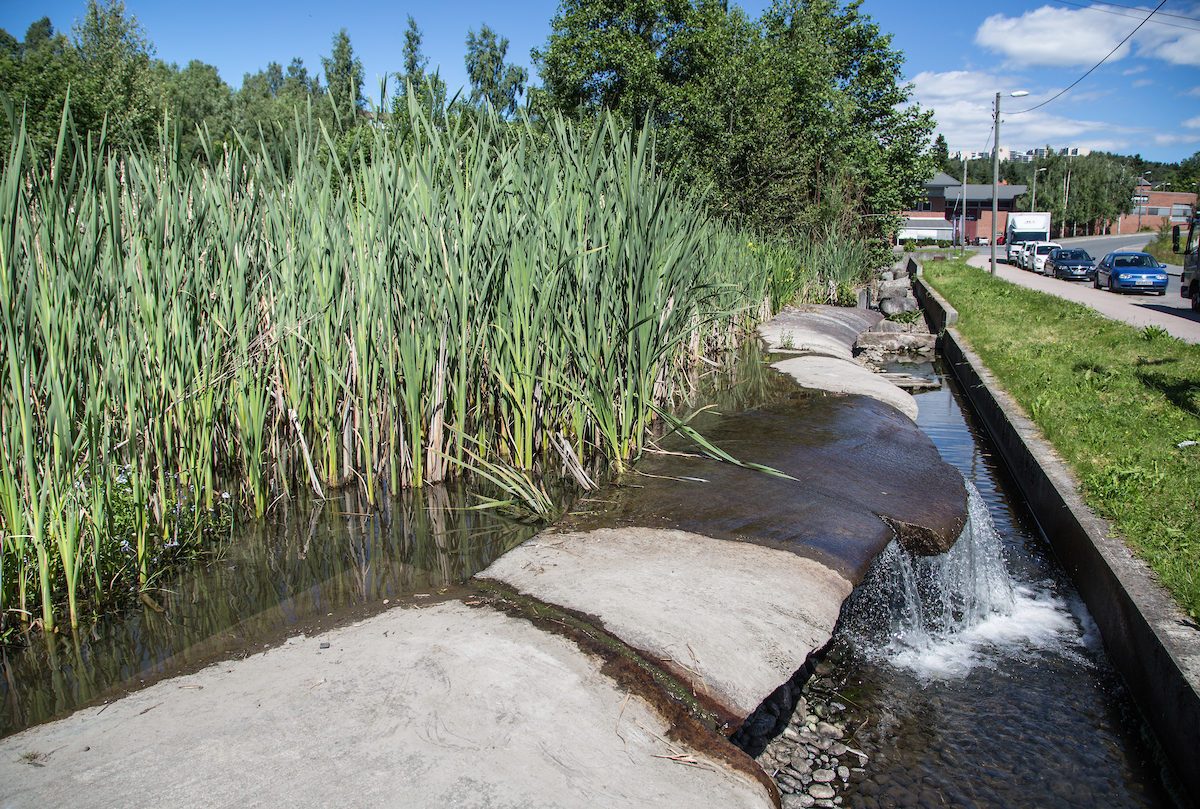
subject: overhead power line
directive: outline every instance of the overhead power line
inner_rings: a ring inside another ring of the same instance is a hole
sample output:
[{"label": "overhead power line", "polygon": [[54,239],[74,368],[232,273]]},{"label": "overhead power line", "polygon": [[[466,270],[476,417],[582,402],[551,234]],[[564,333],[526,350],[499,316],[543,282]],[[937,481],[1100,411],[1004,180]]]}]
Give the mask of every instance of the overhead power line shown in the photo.
[{"label": "overhead power line", "polygon": [[1123,39],[1104,57],[1068,86],[1047,100],[1030,108],[1010,113],[1008,115],[1018,115],[1034,111],[1054,101],[1072,89],[1103,64],[1161,9],[1167,0],[1162,1]]},{"label": "overhead power line", "polygon": [[[1073,0],[1055,0],[1055,2],[1082,9],[1135,19],[1141,19],[1141,13],[1126,13],[1126,11],[1118,11],[1112,9],[1121,9],[1136,12],[1142,12],[1146,10],[1112,3],[1095,3],[1073,2]],[[1160,12],[1153,21],[1156,24],[1188,30],[1200,31],[1200,25],[1188,25],[1161,19],[1163,17],[1170,17],[1200,24],[1200,18],[1164,12]],[[1104,8],[1100,6],[1110,6],[1113,8]]]},{"label": "overhead power line", "polygon": [[[1139,12],[1145,11],[1145,8],[1130,6],[1113,2],[1106,2],[1103,0],[1095,0],[1095,5],[1101,5],[1114,7]],[[1200,17],[1186,15],[1168,12],[1159,12],[1158,17],[1169,17],[1196,22],[1200,22]]]}]

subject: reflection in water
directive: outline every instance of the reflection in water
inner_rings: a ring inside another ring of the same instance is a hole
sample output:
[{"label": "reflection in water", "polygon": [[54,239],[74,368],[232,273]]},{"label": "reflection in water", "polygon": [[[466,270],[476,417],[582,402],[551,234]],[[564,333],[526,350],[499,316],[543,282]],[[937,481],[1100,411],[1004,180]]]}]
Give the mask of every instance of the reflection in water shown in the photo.
[{"label": "reflection in water", "polygon": [[[233,537],[212,550],[210,561],[157,584],[151,603],[122,615],[110,616],[75,635],[32,635],[30,649],[0,649],[0,737],[151,680],[237,654],[249,654],[282,637],[381,608],[384,600],[419,599],[462,583],[540,528],[502,516],[495,511],[474,509],[480,487],[457,482],[402,493],[373,511],[350,489],[325,502],[282,501],[269,518],[238,527]],[[789,380],[769,369],[755,342],[749,340],[740,351],[727,354],[719,368],[706,367],[689,381],[687,396],[723,412],[736,412],[795,390]],[[563,508],[575,491],[553,479],[547,488],[557,505]],[[695,423],[715,418],[714,411],[705,411]]]},{"label": "reflection in water", "polygon": [[162,583],[153,593],[154,603],[75,634],[31,636],[31,649],[4,652],[0,682],[0,736],[63,713],[120,688],[232,654],[250,652],[298,628],[352,609],[427,594],[462,582],[536,531],[536,527],[506,519],[494,512],[469,508],[475,501],[462,486],[431,486],[404,493],[372,512],[353,490],[321,503],[295,501],[282,507],[274,519],[247,524],[213,553],[212,561]]}]

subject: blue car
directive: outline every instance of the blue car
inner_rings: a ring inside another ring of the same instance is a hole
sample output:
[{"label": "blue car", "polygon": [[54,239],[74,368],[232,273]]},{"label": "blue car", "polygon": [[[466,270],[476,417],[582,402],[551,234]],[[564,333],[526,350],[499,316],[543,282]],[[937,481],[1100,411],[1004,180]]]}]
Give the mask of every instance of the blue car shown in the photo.
[{"label": "blue car", "polygon": [[1117,251],[1108,254],[1097,264],[1093,281],[1094,288],[1106,287],[1110,292],[1152,292],[1160,296],[1165,295],[1168,281],[1166,266],[1147,253],[1134,251]]}]

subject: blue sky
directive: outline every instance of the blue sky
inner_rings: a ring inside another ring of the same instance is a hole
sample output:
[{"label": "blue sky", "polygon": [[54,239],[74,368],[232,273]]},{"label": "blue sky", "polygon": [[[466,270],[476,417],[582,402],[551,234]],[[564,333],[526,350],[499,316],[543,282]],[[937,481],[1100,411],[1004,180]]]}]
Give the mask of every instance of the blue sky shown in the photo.
[{"label": "blue sky", "polygon": [[[895,45],[906,54],[906,77],[915,84],[914,98],[934,111],[952,149],[983,150],[990,145],[991,104],[996,91],[1027,90],[1029,98],[1005,98],[1001,146],[1021,151],[1045,144],[1105,149],[1165,161],[1181,160],[1200,148],[1200,0],[1172,0],[1107,62],[1070,93],[1034,112],[1016,114],[1049,98],[1095,64],[1135,27],[1152,6],[1137,10],[1134,0],[1103,4],[1095,2],[1010,2],[989,8],[953,3],[913,4],[904,0],[865,0],[862,8],[895,37]],[[374,3],[359,0],[272,2],[126,0],[128,10],[139,18],[162,59],[183,63],[194,58],[216,65],[227,82],[238,87],[244,73],[300,55],[312,70],[319,70],[321,55],[329,53],[331,36],[344,26],[373,86],[382,74],[399,70],[406,17],[412,13],[425,35],[424,49],[452,88],[465,84],[464,38],[485,22],[511,41],[509,59],[530,66],[529,50],[544,43],[557,1],[504,3],[447,1],[426,4]],[[46,14],[60,30],[68,30],[83,13],[84,0],[0,0],[0,25],[20,39],[29,23]],[[761,0],[743,0],[741,5],[756,16],[767,3]]]}]

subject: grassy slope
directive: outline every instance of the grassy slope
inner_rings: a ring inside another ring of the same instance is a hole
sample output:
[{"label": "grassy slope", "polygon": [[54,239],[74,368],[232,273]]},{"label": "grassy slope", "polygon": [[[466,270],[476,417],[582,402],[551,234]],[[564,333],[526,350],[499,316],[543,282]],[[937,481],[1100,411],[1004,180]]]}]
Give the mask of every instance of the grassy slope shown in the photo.
[{"label": "grassy slope", "polygon": [[927,278],[960,311],[959,329],[989,368],[1037,424],[1080,479],[1087,504],[1110,521],[1193,617],[1200,617],[1200,446],[1176,447],[1183,440],[1200,440],[1200,348],[1163,335],[1153,335],[1102,317],[1086,307],[1009,284],[957,261],[927,264]]},{"label": "grassy slope", "polygon": [[1172,241],[1170,231],[1161,232],[1146,246],[1145,251],[1149,253],[1162,262],[1176,265],[1181,264],[1181,256],[1172,252]]}]

